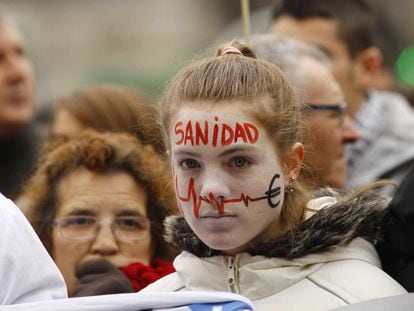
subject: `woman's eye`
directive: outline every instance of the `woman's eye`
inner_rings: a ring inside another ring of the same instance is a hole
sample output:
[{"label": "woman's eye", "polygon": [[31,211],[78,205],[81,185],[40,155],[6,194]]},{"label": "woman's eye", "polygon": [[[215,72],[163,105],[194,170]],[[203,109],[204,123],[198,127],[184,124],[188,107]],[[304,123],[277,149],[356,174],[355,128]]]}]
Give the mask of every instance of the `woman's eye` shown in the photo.
[{"label": "woman's eye", "polygon": [[192,159],[185,159],[180,162],[180,166],[181,166],[185,168],[191,169],[195,168],[200,167],[200,165],[196,160]]},{"label": "woman's eye", "polygon": [[231,164],[230,164],[232,167],[243,168],[249,165],[251,163],[246,158],[242,157],[235,157],[231,159]]},{"label": "woman's eye", "polygon": [[94,218],[87,217],[83,217],[79,216],[81,217],[73,217],[65,219],[64,218],[63,225],[63,226],[82,227],[86,226],[93,225],[97,222],[96,221]]},{"label": "woman's eye", "polygon": [[148,226],[148,222],[146,219],[136,218],[120,218],[116,220],[116,223],[119,228],[130,230],[145,230]]}]

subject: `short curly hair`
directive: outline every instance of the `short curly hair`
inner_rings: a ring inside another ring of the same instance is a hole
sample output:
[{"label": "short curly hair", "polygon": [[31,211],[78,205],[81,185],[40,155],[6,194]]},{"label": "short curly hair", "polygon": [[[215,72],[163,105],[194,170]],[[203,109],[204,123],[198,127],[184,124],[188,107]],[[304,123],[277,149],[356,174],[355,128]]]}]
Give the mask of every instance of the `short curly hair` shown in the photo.
[{"label": "short curly hair", "polygon": [[147,207],[148,217],[152,224],[151,228],[154,245],[154,258],[170,259],[173,251],[163,238],[163,221],[165,217],[176,211],[176,204],[169,171],[162,157],[149,145],[142,145],[133,135],[125,133],[98,133],[90,131],[74,139],[58,142],[41,157],[38,168],[33,177],[29,180],[23,195],[27,203],[26,215],[46,248],[53,257],[52,225],[57,213],[58,194],[57,190],[59,182],[71,172],[80,168],[85,168],[92,172],[124,172],[132,176],[137,183],[142,186],[148,196]]}]

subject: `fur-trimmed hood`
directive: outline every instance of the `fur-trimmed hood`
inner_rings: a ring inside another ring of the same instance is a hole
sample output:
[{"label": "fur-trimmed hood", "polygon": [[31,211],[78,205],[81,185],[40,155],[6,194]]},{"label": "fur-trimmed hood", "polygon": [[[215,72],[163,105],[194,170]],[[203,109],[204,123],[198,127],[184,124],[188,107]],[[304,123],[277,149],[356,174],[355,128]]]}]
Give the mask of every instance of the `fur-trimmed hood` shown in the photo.
[{"label": "fur-trimmed hood", "polygon": [[[381,226],[386,213],[386,209],[389,199],[372,190],[359,193],[342,194],[330,188],[318,190],[308,205],[319,206],[320,210],[314,212],[310,211],[311,215],[294,229],[276,239],[262,242],[250,247],[246,252],[253,256],[258,255],[270,258],[278,257],[290,260],[311,254],[326,251],[335,246],[345,246],[358,236],[373,243],[381,238]],[[211,249],[207,246],[195,235],[182,216],[170,216],[165,220],[166,234],[166,239],[178,247],[199,257],[208,257],[222,255],[221,251]],[[326,198],[333,198],[328,206],[318,204],[318,200]]]}]

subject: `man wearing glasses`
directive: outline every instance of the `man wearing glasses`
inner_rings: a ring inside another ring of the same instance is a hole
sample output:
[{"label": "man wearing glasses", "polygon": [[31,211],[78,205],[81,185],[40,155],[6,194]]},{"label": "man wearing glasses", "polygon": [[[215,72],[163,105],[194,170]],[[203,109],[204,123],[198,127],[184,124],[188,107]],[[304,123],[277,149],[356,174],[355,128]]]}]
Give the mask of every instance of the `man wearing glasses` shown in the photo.
[{"label": "man wearing glasses", "polygon": [[253,35],[249,41],[250,46],[255,50],[258,56],[277,65],[286,75],[298,93],[300,99],[303,103],[303,112],[305,116],[305,136],[303,140],[305,148],[304,169],[301,173],[302,182],[307,186],[314,189],[325,186],[340,188],[345,187],[347,182],[347,161],[344,144],[357,141],[359,135],[352,120],[346,113],[347,106],[344,101],[344,96],[338,84],[329,70],[329,62],[322,52],[315,47],[292,39],[270,34]]}]

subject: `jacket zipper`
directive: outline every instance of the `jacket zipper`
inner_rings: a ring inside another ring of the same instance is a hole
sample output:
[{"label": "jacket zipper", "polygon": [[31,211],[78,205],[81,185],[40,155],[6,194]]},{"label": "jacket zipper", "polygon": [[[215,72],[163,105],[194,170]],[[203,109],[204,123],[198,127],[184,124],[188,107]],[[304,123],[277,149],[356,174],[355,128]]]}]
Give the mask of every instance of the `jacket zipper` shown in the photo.
[{"label": "jacket zipper", "polygon": [[236,277],[235,258],[233,257],[227,257],[227,283],[229,291],[233,293],[237,293],[236,286],[235,287]]}]

